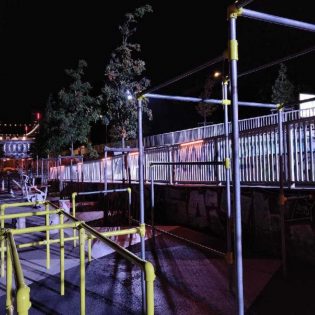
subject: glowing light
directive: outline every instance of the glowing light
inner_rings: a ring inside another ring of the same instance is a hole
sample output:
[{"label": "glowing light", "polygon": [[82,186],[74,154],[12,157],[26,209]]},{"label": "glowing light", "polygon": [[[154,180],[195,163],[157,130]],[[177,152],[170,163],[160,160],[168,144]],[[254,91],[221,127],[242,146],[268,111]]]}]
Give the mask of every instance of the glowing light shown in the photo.
[{"label": "glowing light", "polygon": [[132,100],[133,98],[132,94],[131,94],[130,90],[128,90],[126,91],[127,99],[128,100]]},{"label": "glowing light", "polygon": [[221,76],[221,72],[217,71],[215,71],[213,75],[214,78],[219,78]]},{"label": "glowing light", "polygon": [[195,145],[201,145],[203,142],[203,140],[196,140],[198,141],[194,141],[180,144],[180,147]]}]

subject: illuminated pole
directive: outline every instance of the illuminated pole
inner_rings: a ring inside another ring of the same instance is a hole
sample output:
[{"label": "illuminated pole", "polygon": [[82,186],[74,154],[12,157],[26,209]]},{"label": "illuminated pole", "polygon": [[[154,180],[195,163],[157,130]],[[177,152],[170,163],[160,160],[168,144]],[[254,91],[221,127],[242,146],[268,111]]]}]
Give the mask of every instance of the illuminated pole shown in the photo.
[{"label": "illuminated pole", "polygon": [[[143,227],[145,226],[144,221],[144,160],[143,141],[142,118],[142,99],[139,98],[137,102],[138,102],[138,137],[139,159],[139,188],[140,210],[140,226]],[[144,313],[146,309],[145,300],[145,284],[144,273],[142,272],[141,280],[142,284],[142,295],[143,307]],[[144,261],[145,259],[145,235],[141,234],[143,235],[140,235],[141,241],[141,257]]]},{"label": "illuminated pole", "polygon": [[237,315],[244,315],[244,303],[243,280],[242,242],[242,233],[241,210],[240,174],[239,149],[239,133],[238,102],[237,73],[238,50],[236,36],[236,20],[239,13],[238,9],[232,7],[229,18],[229,46],[230,74],[231,91],[232,111],[233,114],[232,119],[232,146],[233,150],[232,154],[233,168],[233,185],[234,201],[233,205],[235,225],[234,233],[235,253],[236,273]]}]

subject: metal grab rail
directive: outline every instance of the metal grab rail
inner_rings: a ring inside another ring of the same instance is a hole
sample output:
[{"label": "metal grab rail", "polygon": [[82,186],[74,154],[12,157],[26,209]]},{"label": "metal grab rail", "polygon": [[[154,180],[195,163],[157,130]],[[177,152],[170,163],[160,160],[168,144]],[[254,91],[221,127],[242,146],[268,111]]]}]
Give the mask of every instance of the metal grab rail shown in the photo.
[{"label": "metal grab rail", "polygon": [[7,258],[6,281],[6,308],[7,314],[13,314],[12,291],[12,275],[14,270],[16,284],[17,290],[16,296],[17,306],[17,313],[20,315],[27,315],[29,310],[31,306],[30,297],[30,288],[26,285],[23,272],[16,247],[16,245],[11,230],[6,230],[7,246]]},{"label": "metal grab rail", "polygon": [[64,212],[63,214],[74,221],[80,222],[80,226],[86,230],[92,235],[110,247],[132,263],[140,267],[143,271],[145,275],[146,287],[146,311],[147,315],[154,315],[154,287],[155,273],[154,268],[151,262],[142,259],[137,256],[128,250],[124,248],[100,233],[85,223],[80,221],[68,213]]},{"label": "metal grab rail", "polygon": [[[65,288],[64,283],[64,242],[79,239],[80,245],[80,301],[81,315],[85,315],[85,270],[84,266],[85,260],[85,241],[88,240],[88,257],[91,262],[91,240],[94,238],[98,239],[110,247],[132,263],[140,267],[143,271],[145,275],[146,285],[146,297],[147,315],[154,315],[154,284],[155,274],[153,265],[149,262],[140,258],[126,249],[106,237],[110,236],[134,234],[136,233],[141,236],[145,236],[145,228],[143,224],[138,227],[123,230],[100,233],[95,230],[82,221],[80,221],[73,216],[67,213],[54,204],[48,201],[44,202],[46,210],[40,212],[36,211],[30,212],[4,215],[5,208],[21,206],[33,206],[34,203],[3,204],[1,207],[1,214],[0,219],[3,224],[6,219],[11,218],[29,217],[33,215],[45,215],[48,219],[50,214],[54,214],[58,213],[60,216],[60,224],[53,225],[49,225],[49,219],[46,222],[46,226],[38,226],[14,230],[9,230],[14,243],[13,235],[20,235],[20,234],[46,231],[46,240],[21,244],[15,246],[16,256],[18,260],[17,248],[23,248],[38,245],[46,245],[47,268],[49,268],[50,254],[50,244],[56,243],[60,243],[60,294],[64,295]],[[80,230],[79,236],[67,238],[64,238],[63,230],[66,228],[76,228]],[[60,229],[60,239],[49,240],[49,230]],[[4,260],[4,252],[7,251],[7,259],[11,257],[10,245],[1,247],[1,251]],[[68,217],[74,223],[63,224],[64,216]],[[21,291],[21,295],[24,299],[27,292]],[[48,210],[51,205],[56,210]],[[85,236],[86,230],[91,235]],[[10,300],[7,294],[8,304],[9,306]],[[27,315],[28,311],[20,314]],[[26,304],[23,304],[25,309]]]},{"label": "metal grab rail", "polygon": [[[76,201],[75,201],[77,196],[87,195],[100,194],[104,193],[105,195],[109,193],[122,192],[127,192],[128,194],[128,214],[129,222],[130,224],[131,206],[131,188],[122,188],[124,189],[120,189],[104,190],[99,191],[79,192],[73,192],[71,196],[72,202],[72,216],[75,217],[76,217]],[[74,229],[73,233],[74,241],[74,248],[76,245],[76,232]]]}]

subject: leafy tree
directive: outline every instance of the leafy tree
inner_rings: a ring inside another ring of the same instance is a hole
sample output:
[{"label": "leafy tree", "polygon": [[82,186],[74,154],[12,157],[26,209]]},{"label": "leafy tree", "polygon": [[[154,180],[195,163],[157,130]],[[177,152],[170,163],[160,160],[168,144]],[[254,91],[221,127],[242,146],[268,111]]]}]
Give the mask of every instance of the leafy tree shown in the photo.
[{"label": "leafy tree", "polygon": [[71,145],[71,155],[73,155],[73,147],[75,142],[82,144],[87,144],[89,135],[91,130],[91,123],[96,121],[99,117],[98,100],[90,94],[92,88],[89,82],[84,82],[83,78],[87,64],[84,60],[79,60],[77,69],[66,69],[65,71],[72,81],[68,88],[63,88],[58,94],[58,98],[59,108],[55,111],[54,116],[58,123],[58,127],[60,132],[59,137],[60,143],[65,147]]},{"label": "leafy tree", "polygon": [[[217,106],[213,106],[213,105],[202,102],[198,103],[195,107],[199,115],[203,117],[203,121],[204,127],[207,123],[207,119],[212,116],[213,112],[217,110]],[[207,99],[211,97],[212,91],[214,86],[216,82],[212,77],[213,76],[209,76],[206,81],[202,92],[200,96],[203,99]]]},{"label": "leafy tree", "polygon": [[90,83],[83,81],[84,71],[88,64],[83,60],[79,60],[78,65],[76,69],[66,69],[65,72],[70,77],[71,81],[68,88],[64,88],[59,92],[56,100],[50,95],[47,102],[45,111],[40,126],[40,130],[32,149],[33,153],[41,157],[49,155],[56,156],[62,153],[64,149],[71,147],[71,155],[73,155],[73,148],[75,143],[82,144],[88,144],[88,139],[91,128],[91,123],[99,118],[98,99],[90,95],[91,87]]},{"label": "leafy tree", "polygon": [[276,79],[273,86],[272,87],[272,102],[278,104],[283,103],[287,103],[295,100],[295,90],[294,86],[289,80],[287,74],[287,67],[282,63],[281,63],[277,78]]},{"label": "leafy tree", "polygon": [[42,119],[39,125],[39,130],[36,135],[35,140],[31,147],[31,153],[34,159],[37,156],[41,158],[47,157],[49,155],[56,156],[61,152],[62,148],[63,140],[62,142],[59,136],[59,130],[58,121],[56,115],[56,101],[51,93],[48,98]]},{"label": "leafy tree", "polygon": [[[146,13],[152,12],[152,8],[149,4],[136,9],[133,13],[126,13],[124,23],[118,27],[122,37],[121,44],[114,50],[105,71],[106,82],[102,90],[103,98],[103,110],[105,121],[109,122],[110,134],[114,140],[121,139],[123,147],[126,139],[135,138],[137,133],[137,100],[134,96],[139,94],[149,86],[149,80],[142,75],[145,70],[145,62],[137,57],[141,51],[140,45],[131,41],[131,37],[136,31],[136,26]],[[148,115],[149,119],[153,119],[151,111],[147,106],[147,101],[143,100],[143,112]],[[130,97],[127,100],[128,92]]]}]

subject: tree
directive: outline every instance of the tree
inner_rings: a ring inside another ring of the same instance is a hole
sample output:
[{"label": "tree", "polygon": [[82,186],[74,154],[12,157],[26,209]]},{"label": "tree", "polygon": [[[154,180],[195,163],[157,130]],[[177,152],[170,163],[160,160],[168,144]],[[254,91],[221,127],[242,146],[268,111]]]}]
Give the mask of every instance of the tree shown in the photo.
[{"label": "tree", "polygon": [[90,83],[83,81],[84,71],[88,64],[83,60],[79,60],[77,69],[66,69],[65,73],[70,77],[71,81],[68,88],[62,88],[58,95],[56,100],[51,94],[48,99],[42,121],[40,123],[40,129],[32,149],[33,154],[42,157],[49,155],[56,156],[62,153],[63,150],[70,147],[72,156],[73,152],[74,143],[83,144],[89,144],[88,138],[91,128],[91,123],[99,118],[98,99],[90,95],[91,87]]},{"label": "tree", "polygon": [[287,67],[282,63],[281,63],[277,78],[276,79],[273,86],[272,87],[272,102],[276,104],[288,103],[289,102],[294,101],[295,97],[295,90],[294,86],[289,80],[287,76]]},{"label": "tree", "polygon": [[[142,19],[144,15],[152,11],[152,8],[149,4],[136,9],[133,13],[126,13],[124,22],[119,28],[122,38],[121,44],[114,50],[105,71],[106,82],[102,90],[103,98],[103,110],[105,121],[109,122],[110,133],[113,139],[121,139],[123,147],[126,139],[135,138],[137,133],[137,101],[135,96],[138,95],[148,87],[150,82],[143,74],[145,70],[145,62],[137,57],[141,51],[140,44],[131,42],[131,38],[136,31],[136,25]],[[153,119],[151,111],[147,106],[147,101],[143,100],[143,112],[148,115],[149,119]]]},{"label": "tree", "polygon": [[80,144],[88,144],[88,139],[91,129],[91,123],[99,119],[98,100],[90,94],[92,88],[89,82],[84,82],[83,79],[85,68],[87,68],[87,63],[83,60],[79,60],[77,69],[66,69],[65,71],[72,81],[68,88],[63,88],[58,94],[58,98],[59,108],[55,111],[54,116],[58,123],[60,141],[64,147],[71,145],[71,155],[73,155],[73,151],[74,143],[76,142]]},{"label": "tree", "polygon": [[[199,115],[203,117],[203,125],[205,126],[207,123],[207,118],[211,117],[213,113],[217,110],[217,106],[213,106],[213,105],[202,102],[199,102],[195,107]],[[210,98],[214,86],[216,82],[212,77],[213,76],[209,76],[206,81],[202,92],[200,96],[202,99],[206,99]]]},{"label": "tree", "polygon": [[37,157],[44,158],[48,155],[56,156],[61,152],[63,143],[62,139],[59,136],[59,131],[58,121],[56,113],[56,102],[52,94],[50,94],[47,100],[45,109],[41,120],[39,124],[39,130],[36,135],[35,140],[31,147],[31,153],[34,159]]}]

